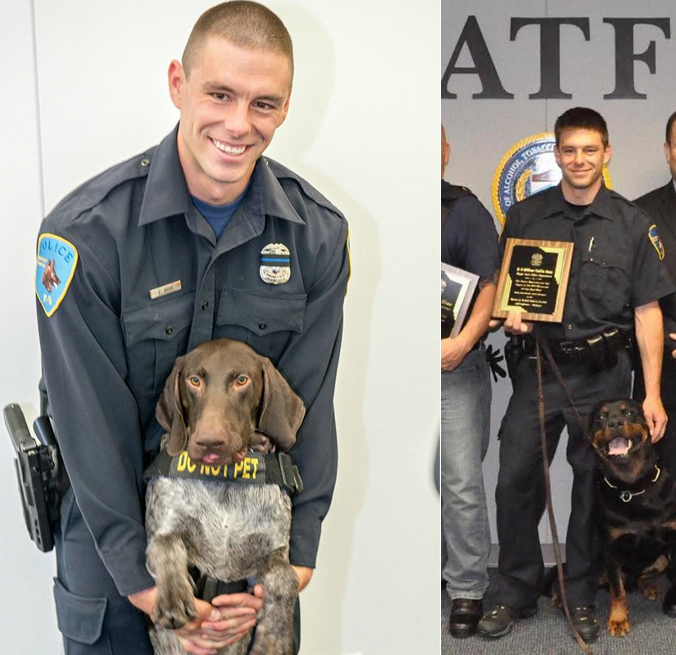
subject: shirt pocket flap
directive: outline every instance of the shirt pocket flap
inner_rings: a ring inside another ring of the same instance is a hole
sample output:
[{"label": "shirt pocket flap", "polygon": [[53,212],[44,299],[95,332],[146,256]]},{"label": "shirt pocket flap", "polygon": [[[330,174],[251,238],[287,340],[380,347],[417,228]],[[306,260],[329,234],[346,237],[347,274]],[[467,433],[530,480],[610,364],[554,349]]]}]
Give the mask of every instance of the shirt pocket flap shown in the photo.
[{"label": "shirt pocket flap", "polygon": [[193,314],[194,294],[191,293],[176,297],[153,301],[146,305],[131,309],[123,313],[123,319],[126,335],[127,348],[130,348],[147,339],[168,341],[174,339],[178,333],[189,327],[192,321]]},{"label": "shirt pocket flap", "polygon": [[89,598],[78,596],[67,590],[59,580],[54,579],[54,595],[56,606],[58,628],[65,637],[84,644],[92,645],[101,637],[107,604],[107,598]]},{"label": "shirt pocket flap", "polygon": [[284,331],[303,333],[305,309],[307,300],[306,294],[277,295],[259,294],[246,289],[226,287],[222,290],[216,322],[220,325],[232,324],[241,326],[260,336],[264,336],[273,332]]}]

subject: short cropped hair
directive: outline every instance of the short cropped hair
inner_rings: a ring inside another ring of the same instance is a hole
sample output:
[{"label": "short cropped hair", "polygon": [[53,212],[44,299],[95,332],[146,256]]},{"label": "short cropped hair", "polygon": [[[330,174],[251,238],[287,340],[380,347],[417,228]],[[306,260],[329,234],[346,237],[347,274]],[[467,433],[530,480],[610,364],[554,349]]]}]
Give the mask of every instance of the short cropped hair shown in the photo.
[{"label": "short cropped hair", "polygon": [[561,133],[565,130],[570,129],[585,129],[594,130],[600,133],[604,147],[607,147],[609,143],[609,135],[607,125],[605,119],[596,111],[590,108],[582,107],[574,107],[561,114],[557,119],[555,125],[555,139],[557,148],[560,144]]},{"label": "short cropped hair", "polygon": [[666,129],[666,143],[670,146],[672,145],[671,141],[672,131],[673,126],[676,121],[676,112],[672,113],[667,122]]},{"label": "short cropped hair", "polygon": [[182,56],[182,63],[186,76],[188,77],[203,45],[210,36],[218,36],[239,47],[270,51],[284,55],[288,58],[292,79],[294,70],[292,41],[287,29],[277,15],[261,4],[247,0],[235,0],[214,6],[202,14],[193,27]]}]

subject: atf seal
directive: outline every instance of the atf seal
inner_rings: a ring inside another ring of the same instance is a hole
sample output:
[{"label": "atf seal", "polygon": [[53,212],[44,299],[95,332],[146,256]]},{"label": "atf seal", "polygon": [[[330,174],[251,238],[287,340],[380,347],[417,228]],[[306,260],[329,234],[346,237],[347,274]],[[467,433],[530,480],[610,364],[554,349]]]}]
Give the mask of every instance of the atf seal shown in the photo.
[{"label": "atf seal", "polygon": [[[515,203],[543,190],[559,183],[562,176],[554,155],[555,143],[555,133],[548,132],[531,135],[515,144],[503,157],[495,172],[492,188],[492,199],[494,212],[499,221],[504,224],[506,213]],[[608,172],[604,167],[603,176],[606,186],[612,188]]]}]

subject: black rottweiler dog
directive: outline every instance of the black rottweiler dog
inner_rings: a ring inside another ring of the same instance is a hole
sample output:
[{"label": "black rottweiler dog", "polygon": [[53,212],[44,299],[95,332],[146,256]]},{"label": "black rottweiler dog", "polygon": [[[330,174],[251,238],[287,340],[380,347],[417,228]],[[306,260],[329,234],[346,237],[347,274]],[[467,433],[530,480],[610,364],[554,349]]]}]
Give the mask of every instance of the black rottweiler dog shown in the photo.
[{"label": "black rottweiler dog", "polygon": [[590,423],[592,444],[596,452],[600,471],[598,486],[598,503],[602,528],[605,534],[606,566],[611,599],[610,613],[607,628],[612,636],[622,636],[631,630],[626,599],[626,591],[638,586],[649,599],[657,599],[657,589],[650,581],[666,571],[671,585],[663,600],[663,612],[676,617],[676,484],[667,470],[660,466],[652,443],[641,404],[632,400],[614,400],[597,403],[592,413]]}]

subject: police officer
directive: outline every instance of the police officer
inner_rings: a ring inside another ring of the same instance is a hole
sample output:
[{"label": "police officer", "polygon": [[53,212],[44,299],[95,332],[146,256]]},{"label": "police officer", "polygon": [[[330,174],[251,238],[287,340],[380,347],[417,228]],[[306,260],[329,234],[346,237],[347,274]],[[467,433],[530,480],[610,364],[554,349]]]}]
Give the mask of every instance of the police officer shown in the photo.
[{"label": "police officer", "polygon": [[448,630],[453,637],[462,638],[473,635],[482,613],[482,599],[489,582],[487,568],[490,549],[490,534],[483,481],[482,463],[487,451],[490,433],[491,382],[483,338],[488,326],[495,292],[494,276],[499,268],[499,254],[497,236],[492,217],[467,188],[447,183],[443,178],[451,148],[441,127],[441,202],[442,206],[441,261],[481,276],[479,286],[465,324],[457,336],[441,338],[441,481],[443,558],[447,559],[442,573],[452,604]]},{"label": "police officer", "polygon": [[[555,123],[555,156],[563,176],[560,184],[516,204],[508,214],[501,244],[509,237],[574,242],[574,251],[562,323],[539,324],[538,328],[548,340],[573,401],[582,417],[586,417],[597,400],[629,396],[632,365],[629,346],[634,328],[648,393],[643,406],[654,442],[664,434],[666,417],[660,398],[660,370],[663,335],[659,299],[674,290],[658,255],[662,246],[646,215],[629,201],[605,187],[601,172],[612,156],[605,119],[589,108],[572,108],[560,116]],[[500,547],[496,604],[480,621],[477,629],[482,636],[496,638],[509,633],[516,619],[534,615],[544,568],[537,529],[545,504],[537,399],[537,383],[533,365],[534,339],[529,333],[533,326],[522,321],[519,313],[511,312],[505,323],[505,330],[520,336],[516,338],[521,357],[513,371],[513,393],[499,432],[500,467],[496,492],[498,534]],[[601,563],[600,541],[592,517],[595,459],[566,396],[552,372],[544,374],[545,425],[549,459],[553,458],[562,429],[568,427],[567,459],[573,470],[571,509],[566,541],[568,598],[574,624],[585,641],[593,641],[600,631],[594,604]]]},{"label": "police officer", "polygon": [[[664,260],[672,280],[676,282],[676,111],[667,119],[665,141],[663,148],[665,157],[671,178],[666,185],[657,188],[635,200],[636,204],[646,211],[654,222],[664,244]],[[660,300],[664,321],[665,335],[661,382],[664,405],[669,417],[676,414],[676,294],[672,294]],[[676,419],[668,422],[664,438],[657,444],[657,449],[663,462],[667,465],[670,471],[676,473]],[[645,387],[640,369],[635,375],[633,396],[640,401],[645,397]]]},{"label": "police officer", "polygon": [[[293,453],[306,487],[295,503],[289,556],[303,589],[314,569],[322,521],[331,501],[337,467],[333,396],[342,330],[342,307],[349,271],[346,221],[341,212],[298,175],[262,155],[288,111],[293,69],[291,38],[278,17],[260,4],[238,1],[221,4],[205,12],[192,30],[181,62],[171,61],[168,74],[171,99],[180,111],[179,126],[157,146],[102,173],[66,197],[43,222],[39,234],[36,285],[44,376],[59,444],[72,485],[64,499],[57,534],[57,576],[55,587],[58,622],[68,653],[151,654],[142,612],[152,612],[156,591],[145,565],[146,536],[143,523],[142,472],[158,449],[162,432],[154,417],[155,403],[176,357],[211,338],[228,337],[246,342],[273,362],[306,404],[307,412]],[[240,639],[254,623],[265,591],[258,584],[253,592],[219,596],[211,603],[197,602],[201,620],[178,632],[186,651],[203,654]]]}]

